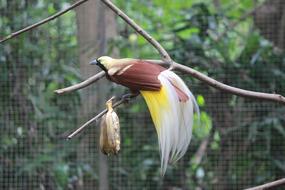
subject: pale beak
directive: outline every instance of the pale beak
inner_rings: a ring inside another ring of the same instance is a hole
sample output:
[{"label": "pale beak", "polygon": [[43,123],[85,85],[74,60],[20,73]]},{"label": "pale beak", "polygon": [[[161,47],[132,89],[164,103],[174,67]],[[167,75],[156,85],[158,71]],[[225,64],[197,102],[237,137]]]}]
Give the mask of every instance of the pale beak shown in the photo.
[{"label": "pale beak", "polygon": [[97,59],[94,60],[89,63],[92,65],[98,65],[98,63]]}]

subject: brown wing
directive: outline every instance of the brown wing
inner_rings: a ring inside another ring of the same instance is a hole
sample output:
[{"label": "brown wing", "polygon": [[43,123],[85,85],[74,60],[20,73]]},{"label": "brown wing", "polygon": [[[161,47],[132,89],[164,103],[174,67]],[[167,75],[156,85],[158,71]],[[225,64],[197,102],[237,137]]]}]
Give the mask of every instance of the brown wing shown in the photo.
[{"label": "brown wing", "polygon": [[122,69],[122,71],[109,76],[112,81],[127,87],[134,91],[142,90],[146,90],[155,91],[160,90],[161,86],[161,84],[159,80],[158,81],[158,76],[165,68],[161,67],[161,66],[144,61],[139,60],[135,60],[132,64],[132,66],[130,66],[125,70]]}]

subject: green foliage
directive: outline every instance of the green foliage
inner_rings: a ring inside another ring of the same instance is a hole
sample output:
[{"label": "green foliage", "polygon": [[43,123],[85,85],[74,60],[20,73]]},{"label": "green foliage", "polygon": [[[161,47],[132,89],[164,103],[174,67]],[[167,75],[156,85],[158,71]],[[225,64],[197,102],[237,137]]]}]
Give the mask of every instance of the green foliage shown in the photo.
[{"label": "green foliage", "polygon": [[[77,48],[75,16],[72,12],[0,46],[0,105],[3,109],[0,113],[0,168],[1,174],[0,179],[1,189],[38,189],[42,187],[49,189],[71,189],[75,183],[81,182],[83,179],[98,182],[97,170],[87,162],[77,162],[76,145],[79,141],[63,142],[62,135],[68,130],[77,127],[78,110],[81,103],[80,94],[74,93],[60,97],[53,95],[55,89],[74,84],[80,80]],[[222,189],[243,188],[281,177],[285,171],[284,148],[285,129],[284,108],[272,103],[251,101],[217,91],[188,76],[181,75],[195,95],[201,110],[200,120],[195,114],[195,124],[193,128],[193,136],[189,150],[182,160],[169,166],[166,175],[162,180],[159,171],[160,166],[156,134],[154,127],[150,126],[151,120],[144,101],[140,98],[133,104],[118,110],[120,115],[122,130],[122,151],[118,157],[109,158],[109,181],[111,189],[133,189],[138,186],[147,189],[166,189],[171,187],[212,189],[218,186]],[[220,7],[216,7],[211,0],[142,1],[134,0],[122,1],[116,0],[118,5],[162,44],[176,61],[196,69],[227,84],[257,91],[277,92],[285,95],[285,56],[283,51],[277,50],[272,43],[264,38],[255,27],[252,18],[246,19],[235,28],[228,30],[228,26],[254,7],[254,1],[242,0],[220,0]],[[21,2],[14,0],[0,1],[0,36],[4,36],[16,30],[33,23],[67,6],[69,1],[62,0],[58,1],[34,0]],[[159,58],[157,52],[147,42],[118,18],[118,27],[119,33],[110,44],[109,51],[114,48],[120,49],[120,57]],[[196,165],[192,164],[194,155],[201,144],[207,140],[208,144],[201,162]],[[217,42],[216,38],[226,30],[225,34]],[[95,159],[94,154],[85,159]],[[11,179],[8,183],[2,180]]]},{"label": "green foliage", "polygon": [[200,114],[200,118],[197,118],[197,120],[195,120],[196,125],[194,125],[193,130],[193,135],[198,139],[203,139],[209,136],[212,128],[212,124],[211,119],[206,112],[202,111]]},{"label": "green foliage", "polygon": [[[0,113],[1,165],[0,170],[1,170],[0,182],[3,189],[39,189],[41,185],[47,187],[49,180],[54,181],[50,184],[53,189],[64,189],[72,176],[77,174],[69,169],[69,163],[64,161],[76,150],[69,149],[75,144],[71,143],[65,144],[59,137],[68,129],[76,126],[76,120],[77,110],[80,103],[80,95],[75,93],[64,97],[58,97],[53,92],[55,89],[74,84],[79,81],[80,77],[78,68],[76,52],[77,42],[75,32],[76,25],[74,23],[75,17],[75,13],[70,13],[60,18],[9,41],[0,45],[0,66],[1,70],[0,83],[0,106],[2,110]],[[12,0],[10,1],[0,1],[0,26],[1,28],[0,35],[4,36],[8,34],[40,20],[45,17],[56,12],[66,5],[66,1],[47,1],[41,0],[25,1],[21,2]],[[11,178],[15,179],[15,183],[8,183],[2,180],[12,179]],[[19,187],[18,181],[23,178],[23,184]]]}]

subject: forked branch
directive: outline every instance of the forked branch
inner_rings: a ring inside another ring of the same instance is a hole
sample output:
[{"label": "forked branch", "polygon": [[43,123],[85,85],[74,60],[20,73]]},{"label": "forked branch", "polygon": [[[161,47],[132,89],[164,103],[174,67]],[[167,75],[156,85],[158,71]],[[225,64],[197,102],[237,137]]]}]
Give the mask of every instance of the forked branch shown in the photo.
[{"label": "forked branch", "polygon": [[[266,100],[280,103],[285,105],[285,97],[279,94],[274,94],[257,92],[238,88],[227,85],[220,82],[202,73],[191,68],[175,62],[172,63],[173,70],[179,71],[188,74],[197,79],[207,84],[208,85],[220,90],[239,96],[250,98],[258,99],[262,100]],[[62,94],[73,91],[78,90],[87,86],[97,81],[104,76],[105,76],[103,71],[86,80],[81,83],[62,89],[61,89],[54,91],[58,94]],[[159,60],[148,60],[154,63],[162,65],[166,65],[167,64],[163,61]]]},{"label": "forked branch", "polygon": [[[215,88],[235,95],[249,98],[253,98],[266,100],[273,101],[281,103],[285,105],[285,99],[282,95],[276,94],[264,93],[251,91],[238,88],[227,85],[220,82],[212,78],[207,76],[202,73],[191,68],[172,61],[166,50],[153,38],[143,29],[131,19],[122,11],[117,7],[109,0],[100,0],[105,4],[119,16],[135,30],[145,38],[151,44],[156,48],[161,55],[164,61],[156,60],[151,61],[158,64],[171,64],[172,69],[186,73],[199,80],[204,82],[209,85]],[[69,87],[67,91],[68,92],[79,89],[81,88],[73,88]],[[63,90],[58,90],[57,93],[61,92],[62,93],[66,92]],[[92,82],[87,84],[89,85],[94,82]],[[82,85],[77,85],[80,86]]]},{"label": "forked branch", "polygon": [[[122,11],[117,7],[109,0],[100,0],[105,4],[133,28],[147,40],[151,45],[157,49],[161,56],[163,61],[153,61],[160,64],[166,63],[171,65],[173,69],[189,74],[193,77],[204,82],[209,85],[220,90],[240,96],[260,99],[273,101],[278,102],[285,104],[285,99],[283,96],[276,94],[271,94],[249,91],[229,86],[215,80],[189,67],[173,62],[166,50],[162,47],[160,43],[153,38],[144,30],[131,19]],[[89,0],[81,0],[64,10],[57,13],[56,14],[28,27],[13,33],[6,37],[1,40],[0,39],[0,43],[8,40],[50,21],[58,17],[83,3]],[[57,94],[61,94],[74,91],[85,87],[97,81],[103,77],[106,73],[101,72],[96,75],[79,84],[66,88],[55,91]],[[285,185],[285,178],[272,182],[259,186],[247,189],[248,190],[257,190],[273,188],[280,187]],[[105,109],[93,118],[88,121],[74,132],[68,136],[68,140],[73,137],[80,132],[90,124],[95,121],[102,117],[108,110]],[[113,107],[117,107],[127,101],[133,97],[124,96],[114,104]],[[236,27],[234,23],[232,27]],[[248,14],[252,14],[250,11]]]},{"label": "forked branch", "polygon": [[[281,103],[285,105],[285,99],[282,95],[276,94],[263,93],[245,90],[237,88],[224,84],[209,77],[191,68],[174,62],[169,55],[167,51],[163,48],[161,44],[157,41],[143,29],[131,19],[122,11],[117,7],[109,0],[100,0],[119,16],[128,24],[151,44],[160,54],[163,60],[153,60],[153,62],[159,64],[170,65],[172,69],[186,73],[199,80],[204,82],[209,85],[220,90],[233,94],[240,96],[259,99],[273,101]],[[60,16],[78,6],[88,1],[89,0],[80,0],[75,3],[66,9],[55,14],[41,21],[9,35],[1,40],[0,39],[0,43],[6,41],[32,29],[37,27],[50,21]],[[54,91],[58,94],[62,94],[80,89],[85,87],[97,81],[102,78],[105,74],[104,72],[100,72],[92,77],[80,83],[67,88],[61,89]],[[77,130],[76,134],[86,127],[86,126],[103,116],[106,112],[106,109]],[[122,99],[113,105],[115,108],[127,100]],[[248,14],[252,14],[253,11],[248,13]],[[73,137],[72,133],[69,137]]]},{"label": "forked branch", "polygon": [[[100,0],[119,16],[136,31],[144,37],[153,47],[157,49],[161,56],[164,63],[171,64],[172,69],[175,69],[187,73],[211,86],[220,90],[240,96],[268,100],[278,102],[285,104],[285,99],[282,95],[274,94],[262,93],[244,90],[226,85],[211,78],[189,67],[173,62],[171,58],[167,52],[158,41],[157,41],[143,29],[131,19],[122,11],[117,7],[109,0]],[[0,41],[0,43],[8,40],[39,26],[48,22],[58,17],[80,5],[88,1],[89,0],[79,0],[66,9],[55,14],[39,22],[25,28],[16,32],[11,34]],[[74,91],[85,87],[95,82],[104,76],[104,72],[101,72],[96,75],[90,78],[83,82],[67,88],[61,89],[54,91],[58,94],[61,94]],[[255,11],[251,11],[247,14],[251,14]],[[157,61],[157,63],[161,63],[161,61]]]},{"label": "forked branch", "polygon": [[153,47],[157,49],[161,56],[163,61],[170,64],[172,63],[172,60],[168,53],[156,39],[155,39],[142,28],[137,24],[130,18],[121,10],[116,6],[109,0],[101,0],[104,4],[108,6],[112,11],[120,17],[136,31],[144,37]]},{"label": "forked branch", "polygon": [[[173,62],[169,56],[168,57],[169,60],[162,60],[166,62],[167,63],[171,63],[172,69],[180,70],[181,71],[191,75],[191,76],[196,78],[206,83],[207,84],[220,90],[240,96],[252,98],[256,98],[261,99],[273,101],[281,103],[285,105],[285,99],[282,95],[274,94],[263,93],[245,90],[229,86],[215,80],[189,67],[176,63]],[[168,55],[165,49],[155,40],[144,30],[139,26],[130,18],[110,1],[111,0],[100,0],[105,4],[119,16],[135,30],[140,34],[147,40],[159,51],[161,55],[165,55],[164,54],[165,51],[167,56]]]}]

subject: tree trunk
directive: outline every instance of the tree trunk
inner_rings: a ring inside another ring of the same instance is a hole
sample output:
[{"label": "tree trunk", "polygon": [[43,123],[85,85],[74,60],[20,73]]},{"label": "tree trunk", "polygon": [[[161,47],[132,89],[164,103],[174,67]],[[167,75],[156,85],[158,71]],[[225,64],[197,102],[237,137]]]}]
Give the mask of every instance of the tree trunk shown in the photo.
[{"label": "tree trunk", "polygon": [[[89,62],[93,59],[103,55],[107,54],[107,43],[109,39],[116,35],[115,15],[107,9],[99,0],[93,0],[84,4],[78,8],[76,10],[78,32],[77,34],[79,46],[79,52],[80,68],[82,76],[84,79],[93,75],[101,70],[94,66],[90,65]],[[98,163],[99,173],[99,189],[104,190],[108,190],[108,164],[105,156],[100,153],[99,154],[99,162],[92,156],[91,152],[96,152],[97,156],[99,151],[98,147],[99,141],[97,140],[99,136],[99,126],[96,130],[93,125],[88,133],[83,133],[84,136],[78,148],[78,159],[81,161],[88,161],[94,166]],[[97,113],[105,106],[104,102],[111,96],[107,94],[110,90],[110,86],[106,84],[108,82],[105,78],[90,87],[82,91],[82,109],[79,117],[81,118],[80,124],[94,116]],[[89,184],[82,184],[82,189],[94,189],[96,184],[95,181]],[[91,147],[95,147],[96,148],[92,150]],[[87,159],[92,157],[91,161]]]}]

